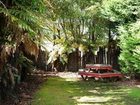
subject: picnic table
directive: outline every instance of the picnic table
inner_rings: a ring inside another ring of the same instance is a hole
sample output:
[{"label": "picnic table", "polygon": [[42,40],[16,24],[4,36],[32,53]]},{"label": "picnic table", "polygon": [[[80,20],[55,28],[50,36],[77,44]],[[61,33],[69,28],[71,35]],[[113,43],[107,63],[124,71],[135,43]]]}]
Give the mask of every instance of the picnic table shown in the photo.
[{"label": "picnic table", "polygon": [[89,77],[94,77],[96,79],[113,78],[122,78],[123,76],[121,73],[115,70],[113,70],[112,66],[108,64],[86,64],[86,67],[84,69],[80,69],[78,73],[80,73],[78,74],[82,76],[81,77],[85,80]]},{"label": "picnic table", "polygon": [[112,70],[112,66],[108,64],[86,64],[86,68],[89,69],[94,69],[98,70],[101,69],[108,70]]}]

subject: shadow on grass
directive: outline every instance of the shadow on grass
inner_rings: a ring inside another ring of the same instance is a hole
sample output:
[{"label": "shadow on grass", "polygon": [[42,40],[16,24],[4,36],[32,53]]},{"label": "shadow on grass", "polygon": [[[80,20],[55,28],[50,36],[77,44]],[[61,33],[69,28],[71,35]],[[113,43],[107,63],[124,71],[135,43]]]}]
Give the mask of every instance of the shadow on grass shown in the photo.
[{"label": "shadow on grass", "polygon": [[67,82],[66,79],[58,77],[50,77],[40,88],[34,95],[34,99],[32,103],[32,105],[139,105],[140,101],[140,100],[130,97],[129,96],[131,92],[132,89],[128,87],[119,86],[114,83],[110,83],[96,82],[91,80],[87,81],[86,81],[70,79]]}]

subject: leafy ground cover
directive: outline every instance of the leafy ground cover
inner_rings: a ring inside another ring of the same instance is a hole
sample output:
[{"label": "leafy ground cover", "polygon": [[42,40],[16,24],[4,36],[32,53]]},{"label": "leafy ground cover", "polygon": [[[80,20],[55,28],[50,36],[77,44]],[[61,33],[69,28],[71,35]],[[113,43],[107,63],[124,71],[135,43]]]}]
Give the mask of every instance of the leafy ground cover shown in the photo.
[{"label": "leafy ground cover", "polygon": [[112,83],[96,82],[92,80],[86,81],[78,80],[74,78],[69,78],[53,77],[49,77],[47,81],[42,84],[38,91],[34,93],[33,99],[32,101],[32,105],[139,105],[140,101],[140,88],[127,86],[121,85],[116,84],[118,83]]}]

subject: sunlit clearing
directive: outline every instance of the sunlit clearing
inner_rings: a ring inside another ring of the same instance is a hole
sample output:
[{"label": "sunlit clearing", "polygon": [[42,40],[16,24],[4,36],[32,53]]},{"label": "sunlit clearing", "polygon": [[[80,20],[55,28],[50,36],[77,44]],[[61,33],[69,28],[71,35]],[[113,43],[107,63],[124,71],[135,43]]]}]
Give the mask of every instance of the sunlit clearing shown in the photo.
[{"label": "sunlit clearing", "polygon": [[136,85],[136,87],[140,88],[140,85]]},{"label": "sunlit clearing", "polygon": [[67,78],[64,80],[69,81],[78,81],[80,79],[71,78]]},{"label": "sunlit clearing", "polygon": [[106,102],[112,99],[112,97],[98,97],[88,96],[85,96],[81,97],[74,97],[74,99],[78,102],[83,102],[87,103],[89,102],[93,102],[96,103],[94,102],[99,103]]},{"label": "sunlit clearing", "polygon": [[[80,104],[80,103],[76,105],[94,105],[92,104],[84,104],[86,103],[82,104],[84,103]],[[93,104],[96,105],[102,105],[100,104]]]},{"label": "sunlit clearing", "polygon": [[96,90],[99,90],[101,88],[99,87],[95,87]]},{"label": "sunlit clearing", "polygon": [[119,89],[118,91],[110,90],[111,91],[107,91],[103,94],[122,94],[125,93],[123,94],[130,93],[130,89]]},{"label": "sunlit clearing", "polygon": [[101,93],[96,90],[90,90],[87,92],[94,93]]},{"label": "sunlit clearing", "polygon": [[58,73],[58,76],[65,79],[67,81],[78,81],[80,77],[78,74],[79,73],[75,73],[70,72],[66,73]]}]

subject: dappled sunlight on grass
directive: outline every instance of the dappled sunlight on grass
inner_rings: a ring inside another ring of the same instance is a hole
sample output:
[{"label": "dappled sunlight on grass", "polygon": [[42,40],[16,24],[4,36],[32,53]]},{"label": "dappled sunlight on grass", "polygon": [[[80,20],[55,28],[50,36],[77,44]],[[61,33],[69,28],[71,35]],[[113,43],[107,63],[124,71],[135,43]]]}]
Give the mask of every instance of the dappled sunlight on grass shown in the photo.
[{"label": "dappled sunlight on grass", "polygon": [[[112,86],[110,83],[109,86],[105,86],[109,84],[107,82],[106,84],[104,83],[95,83],[93,86],[95,87],[91,89],[93,90],[88,89],[90,90],[83,91],[87,94],[88,92],[88,95],[84,96],[86,95],[81,96],[83,95],[76,97],[72,98],[75,99],[77,103],[77,105],[127,105],[126,102],[125,98],[129,92],[131,90],[126,88],[120,87],[118,87],[112,84]],[[99,84],[100,86],[100,87],[98,86]],[[97,84],[97,88],[96,86]]]},{"label": "dappled sunlight on grass", "polygon": [[[94,105],[92,104],[88,104],[86,103],[82,104],[78,103],[77,105]],[[102,105],[100,104],[93,104],[96,105]]]},{"label": "dappled sunlight on grass", "polygon": [[113,94],[117,95],[120,94],[125,94],[123,95],[130,93],[130,91],[131,89],[122,88],[124,89],[112,90],[107,91],[103,94],[107,94],[112,95],[110,94],[114,95]]},{"label": "dappled sunlight on grass", "polygon": [[110,100],[111,99],[113,98],[111,97],[101,97],[87,96],[84,96],[80,97],[76,97],[72,98],[74,99],[78,102],[88,102],[86,103],[91,102],[97,103],[95,102],[99,103],[102,102],[100,103],[105,102],[106,102]]},{"label": "dappled sunlight on grass", "polygon": [[64,80],[69,81],[79,81],[79,79],[67,78]]},{"label": "dappled sunlight on grass", "polygon": [[80,79],[68,77],[66,75],[62,78],[58,77],[51,77],[47,79],[49,80],[45,82],[36,93],[35,92],[34,99],[32,105],[139,105],[140,101],[138,100],[137,102],[133,100],[133,95],[137,93],[134,92],[139,92],[139,89],[134,91],[132,91],[133,89],[129,87],[119,86],[118,86],[114,83],[107,83],[91,81],[81,81]]},{"label": "dappled sunlight on grass", "polygon": [[100,92],[96,90],[90,90],[87,92],[98,94],[100,94]]}]

